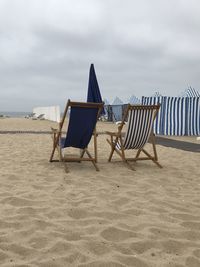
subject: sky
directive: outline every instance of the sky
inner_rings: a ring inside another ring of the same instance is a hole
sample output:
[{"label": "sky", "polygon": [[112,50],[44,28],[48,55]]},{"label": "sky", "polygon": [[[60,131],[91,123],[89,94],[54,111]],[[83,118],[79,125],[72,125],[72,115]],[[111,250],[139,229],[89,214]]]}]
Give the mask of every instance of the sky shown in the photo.
[{"label": "sky", "polygon": [[80,101],[86,101],[87,93],[89,69],[91,63],[94,64],[102,98],[106,98],[111,103],[117,95],[126,103],[133,94],[137,97],[150,96],[158,90],[162,95],[177,96],[190,86],[200,90],[200,0],[170,0],[166,1],[156,0],[56,0],[0,0],[0,111],[31,111],[33,107],[59,105],[63,109],[67,100]]}]

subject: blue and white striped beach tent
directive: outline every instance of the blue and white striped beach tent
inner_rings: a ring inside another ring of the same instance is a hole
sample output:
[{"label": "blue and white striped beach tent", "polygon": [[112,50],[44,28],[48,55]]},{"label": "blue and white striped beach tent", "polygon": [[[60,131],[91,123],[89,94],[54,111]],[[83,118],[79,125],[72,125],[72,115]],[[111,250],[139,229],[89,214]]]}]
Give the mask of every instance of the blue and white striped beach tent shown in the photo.
[{"label": "blue and white striped beach tent", "polygon": [[183,92],[181,96],[187,98],[187,107],[188,111],[186,123],[186,135],[199,135],[200,131],[200,105],[199,107],[200,103],[200,93],[195,89],[190,86],[190,87]]},{"label": "blue and white striped beach tent", "polygon": [[186,128],[187,108],[187,98],[173,97],[163,97],[163,101],[162,103],[163,107],[162,122],[162,128],[163,134],[168,135],[174,135],[181,136],[186,135]]},{"label": "blue and white striped beach tent", "polygon": [[162,100],[162,96],[158,96],[156,97],[142,97],[142,105],[154,105],[161,104],[161,106],[157,116],[154,122],[154,124],[153,129],[154,133],[158,134],[162,134],[162,125],[163,109]]},{"label": "blue and white striped beach tent", "polygon": [[200,93],[195,89],[190,86],[190,87],[180,94],[180,97],[200,97]]},{"label": "blue and white striped beach tent", "polygon": [[200,97],[188,97],[187,100],[188,100],[187,104],[188,114],[187,112],[186,126],[187,132],[186,130],[186,135],[200,135]]},{"label": "blue and white striped beach tent", "polygon": [[132,95],[129,100],[128,103],[132,104],[133,105],[137,105],[141,104],[141,100],[135,96],[133,95]]},{"label": "blue and white striped beach tent", "polygon": [[161,107],[157,118],[154,125],[154,131],[156,134],[167,135],[175,135],[179,136],[186,135],[200,135],[200,97],[169,97],[165,96],[163,97],[142,97],[142,104],[155,104],[160,103]]}]

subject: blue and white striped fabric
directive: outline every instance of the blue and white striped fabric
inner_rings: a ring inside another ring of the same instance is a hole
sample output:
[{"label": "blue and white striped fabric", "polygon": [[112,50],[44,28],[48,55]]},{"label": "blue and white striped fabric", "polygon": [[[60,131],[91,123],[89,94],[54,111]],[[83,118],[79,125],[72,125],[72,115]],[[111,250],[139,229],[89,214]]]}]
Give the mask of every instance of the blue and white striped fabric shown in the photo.
[{"label": "blue and white striped fabric", "polygon": [[190,87],[184,91],[180,96],[181,97],[200,97],[200,93],[195,89],[191,87]]},{"label": "blue and white striped fabric", "polygon": [[135,96],[133,95],[132,95],[129,100],[128,103],[132,104],[133,105],[137,105],[141,104],[141,100]]},{"label": "blue and white striped fabric", "polygon": [[159,97],[161,98],[153,97],[142,97],[142,104],[146,105],[155,104],[159,102],[161,106],[160,110],[154,124],[153,129],[156,134],[167,135],[175,135],[179,136],[188,135],[200,135],[200,97]]},{"label": "blue and white striped fabric", "polygon": [[190,97],[200,97],[200,93],[196,90],[194,88],[190,87],[188,90],[188,92],[187,96]]},{"label": "blue and white striped fabric", "polygon": [[163,134],[168,135],[174,135],[181,136],[186,134],[186,127],[187,107],[187,98],[171,97],[163,97],[162,106],[163,106],[162,123],[162,130]]},{"label": "blue and white striped fabric", "polygon": [[[150,136],[152,130],[153,122],[157,109],[148,108],[144,109],[136,109],[132,108],[134,109],[129,110],[128,117],[127,130],[125,134],[125,136],[123,140],[123,145],[124,149],[139,149],[141,148],[147,143]],[[117,144],[117,148],[120,149],[121,145],[119,141]]]},{"label": "blue and white striped fabric", "polygon": [[186,135],[200,135],[200,97],[192,97],[188,98],[187,108],[188,110],[188,114],[186,122],[186,126],[187,132],[186,130]]},{"label": "blue and white striped fabric", "polygon": [[[153,125],[153,132],[157,134],[162,134],[162,120],[161,120],[163,112],[163,107],[162,104],[159,110],[158,115],[157,115]],[[162,103],[162,97],[160,96],[158,97],[142,97],[142,105],[157,105]]]}]

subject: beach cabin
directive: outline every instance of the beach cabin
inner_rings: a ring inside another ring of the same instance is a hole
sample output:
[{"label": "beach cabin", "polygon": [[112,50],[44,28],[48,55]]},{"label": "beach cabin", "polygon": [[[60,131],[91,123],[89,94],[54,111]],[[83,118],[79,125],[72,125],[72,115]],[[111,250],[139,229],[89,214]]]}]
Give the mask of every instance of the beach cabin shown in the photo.
[{"label": "beach cabin", "polygon": [[132,95],[128,101],[128,103],[130,103],[132,105],[140,105],[141,104],[141,100],[134,95]]},{"label": "beach cabin", "polygon": [[185,92],[185,96],[177,97],[164,96],[150,97],[142,97],[142,104],[147,105],[160,103],[161,107],[157,118],[154,125],[154,131],[156,134],[165,135],[187,136],[200,135],[200,95],[196,90],[196,94],[191,94],[195,92],[190,88]]}]

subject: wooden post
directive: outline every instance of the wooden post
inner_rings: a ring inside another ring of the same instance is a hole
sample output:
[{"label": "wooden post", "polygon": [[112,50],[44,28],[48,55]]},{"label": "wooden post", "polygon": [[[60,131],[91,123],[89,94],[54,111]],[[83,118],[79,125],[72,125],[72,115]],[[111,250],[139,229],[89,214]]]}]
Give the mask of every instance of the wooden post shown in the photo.
[{"label": "wooden post", "polygon": [[97,137],[96,126],[93,133],[94,135],[94,150],[95,160],[96,164],[98,160],[97,156],[98,158],[97,147]]}]

